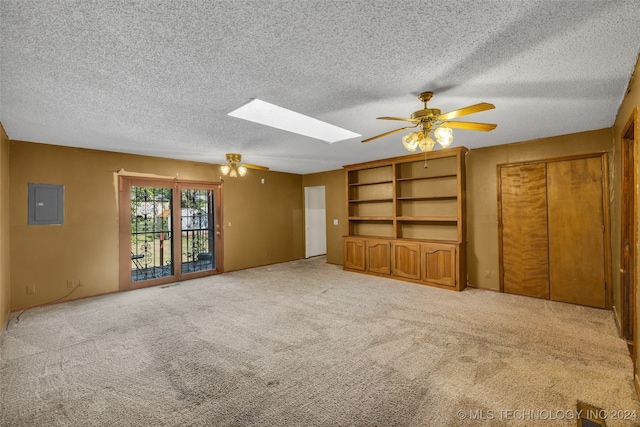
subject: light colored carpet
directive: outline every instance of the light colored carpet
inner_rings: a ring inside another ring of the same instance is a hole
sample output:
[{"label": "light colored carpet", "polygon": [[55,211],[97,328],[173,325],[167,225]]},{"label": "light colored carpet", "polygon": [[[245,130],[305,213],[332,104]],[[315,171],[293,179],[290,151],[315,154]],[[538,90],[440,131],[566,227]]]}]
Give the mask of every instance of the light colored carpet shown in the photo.
[{"label": "light colored carpet", "polygon": [[[150,288],[28,310],[17,324],[14,315],[0,342],[0,425],[5,426],[521,426],[541,425],[574,426],[577,399],[607,410],[640,411],[632,381],[632,364],[623,341],[617,337],[612,312],[543,300],[471,289],[459,293],[344,271],[319,257],[188,281],[174,286]],[[620,422],[608,418],[608,426],[640,425],[636,420]]]}]

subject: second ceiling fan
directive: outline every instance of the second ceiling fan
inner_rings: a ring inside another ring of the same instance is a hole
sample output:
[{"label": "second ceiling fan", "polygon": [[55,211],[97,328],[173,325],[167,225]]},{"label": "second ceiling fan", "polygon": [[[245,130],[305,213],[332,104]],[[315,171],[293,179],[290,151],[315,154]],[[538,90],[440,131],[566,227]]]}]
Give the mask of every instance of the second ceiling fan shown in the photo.
[{"label": "second ceiling fan", "polygon": [[245,163],[241,163],[242,158],[241,154],[235,153],[227,153],[226,156],[227,163],[221,165],[221,171],[225,176],[227,175],[231,177],[244,176],[246,175],[248,169],[252,169],[268,171],[269,169],[268,167]]},{"label": "second ceiling fan", "polygon": [[[404,130],[420,126],[420,130],[411,133],[402,138],[402,142],[406,149],[412,152],[419,148],[422,152],[431,151],[436,141],[446,148],[451,144],[453,137],[452,128],[468,130],[485,131],[490,131],[496,128],[496,124],[481,123],[458,121],[450,121],[456,118],[496,108],[492,103],[480,103],[465,107],[442,114],[440,109],[428,108],[427,103],[433,96],[433,92],[423,92],[418,97],[424,104],[424,108],[411,114],[410,118],[394,117],[378,117],[379,120],[393,120],[410,122],[413,126],[406,126],[363,140],[364,143]],[[430,136],[431,132],[435,136],[435,141]]]}]

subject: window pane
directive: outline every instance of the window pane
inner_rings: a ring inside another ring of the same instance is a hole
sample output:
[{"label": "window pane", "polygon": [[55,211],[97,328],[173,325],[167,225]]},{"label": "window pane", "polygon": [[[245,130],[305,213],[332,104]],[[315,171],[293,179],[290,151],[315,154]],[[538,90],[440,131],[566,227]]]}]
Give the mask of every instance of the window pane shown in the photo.
[{"label": "window pane", "polygon": [[213,200],[214,194],[213,190],[191,189],[182,189],[181,194],[181,215],[182,270],[183,274],[200,271],[215,269],[215,251],[213,226],[214,222],[213,213]]},{"label": "window pane", "polygon": [[173,245],[171,229],[171,222],[172,214],[171,210],[172,190],[168,188],[140,187],[131,186],[131,276],[133,282],[169,276],[173,275],[172,249]]}]

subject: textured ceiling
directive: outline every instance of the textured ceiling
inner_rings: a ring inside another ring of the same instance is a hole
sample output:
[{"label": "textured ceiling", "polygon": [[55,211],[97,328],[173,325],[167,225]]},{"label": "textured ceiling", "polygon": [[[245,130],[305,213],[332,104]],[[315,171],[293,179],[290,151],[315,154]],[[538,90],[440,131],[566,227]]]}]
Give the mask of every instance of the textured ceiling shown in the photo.
[{"label": "textured ceiling", "polygon": [[[227,152],[241,152],[245,161],[285,172],[306,173],[337,169],[346,164],[405,154],[400,141],[403,132],[363,144],[359,140],[402,126],[404,122],[376,121],[376,117],[389,115],[406,117],[422,107],[416,96],[427,89],[436,93],[429,106],[446,111],[481,102],[494,103],[497,109],[468,116],[464,120],[499,124],[491,133],[454,130],[454,144],[475,148],[608,127],[612,125],[630,79],[640,47],[640,3],[636,0],[554,0],[418,1],[414,0],[218,1],[80,1],[0,0],[0,119],[11,139],[217,163],[223,162]],[[357,132],[364,137],[332,144],[247,122],[226,114],[255,97]]]}]

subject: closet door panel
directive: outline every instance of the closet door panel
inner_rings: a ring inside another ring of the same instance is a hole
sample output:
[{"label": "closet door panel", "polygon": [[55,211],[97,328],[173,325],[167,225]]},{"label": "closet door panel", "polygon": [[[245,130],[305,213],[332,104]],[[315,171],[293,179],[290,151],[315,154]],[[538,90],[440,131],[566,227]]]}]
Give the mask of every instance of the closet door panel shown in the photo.
[{"label": "closet door panel", "polygon": [[605,273],[603,191],[602,161],[599,157],[566,161],[552,162],[547,165],[550,293],[551,300],[567,302],[596,307],[605,308]]},{"label": "closet door panel", "polygon": [[547,230],[546,165],[544,163],[519,165],[500,167],[501,203],[501,222],[502,280],[504,292],[549,299],[548,241]]}]

